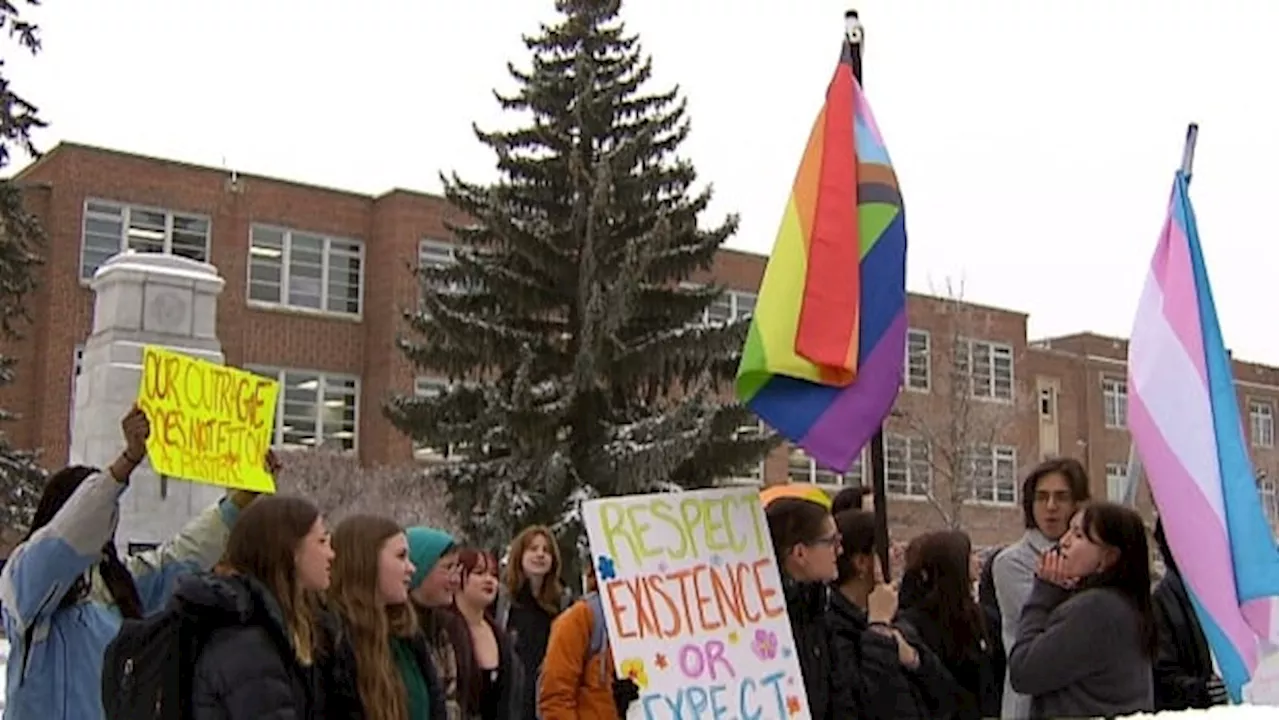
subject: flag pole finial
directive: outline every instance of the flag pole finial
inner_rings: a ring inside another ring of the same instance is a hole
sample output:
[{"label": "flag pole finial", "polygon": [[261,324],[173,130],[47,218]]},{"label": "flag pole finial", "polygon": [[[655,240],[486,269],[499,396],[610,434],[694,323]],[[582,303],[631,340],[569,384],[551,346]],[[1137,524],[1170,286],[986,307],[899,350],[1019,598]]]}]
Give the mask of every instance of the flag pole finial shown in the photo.
[{"label": "flag pole finial", "polygon": [[1180,170],[1189,180],[1191,176],[1199,128],[1197,123],[1190,123],[1187,128],[1181,165]]},{"label": "flag pole finial", "polygon": [[849,9],[844,12],[845,32],[846,40],[851,44],[858,45],[862,42],[863,32],[863,27],[859,17],[858,11],[854,9]]}]

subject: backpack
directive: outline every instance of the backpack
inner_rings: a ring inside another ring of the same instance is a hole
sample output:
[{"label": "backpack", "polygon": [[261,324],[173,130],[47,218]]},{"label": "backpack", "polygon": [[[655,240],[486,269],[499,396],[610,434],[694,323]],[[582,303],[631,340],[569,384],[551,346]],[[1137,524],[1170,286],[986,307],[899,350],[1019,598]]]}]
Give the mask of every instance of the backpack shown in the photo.
[{"label": "backpack", "polygon": [[[607,641],[607,628],[604,619],[604,613],[602,600],[598,592],[589,592],[581,598],[587,605],[590,611],[591,626],[588,646],[584,655],[583,664],[586,665],[590,658],[604,651]],[[608,681],[606,663],[600,663],[601,682]],[[536,685],[536,697],[540,697],[542,690],[542,675],[540,671]],[[543,720],[542,713],[538,711],[538,720]]]},{"label": "backpack", "polygon": [[198,655],[200,634],[196,622],[178,608],[172,606],[143,619],[125,619],[117,635],[105,649],[101,682],[102,700],[105,720],[184,720],[191,717],[191,688],[194,665]]}]

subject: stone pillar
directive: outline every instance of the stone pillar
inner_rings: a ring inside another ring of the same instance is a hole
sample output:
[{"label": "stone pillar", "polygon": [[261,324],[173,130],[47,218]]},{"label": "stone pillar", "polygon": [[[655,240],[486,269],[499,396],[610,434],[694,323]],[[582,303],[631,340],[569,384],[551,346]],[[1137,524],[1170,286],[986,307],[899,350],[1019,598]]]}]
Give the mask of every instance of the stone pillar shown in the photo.
[{"label": "stone pillar", "polygon": [[[82,357],[82,371],[76,385],[70,446],[70,463],[106,467],[124,447],[119,422],[138,395],[144,345],[158,345],[221,365],[225,361],[216,332],[216,303],[225,283],[212,265],[176,256],[127,251],[108,260],[96,273],[90,284],[95,293],[93,327]],[[190,518],[224,494],[221,488],[157,476],[147,462],[134,472],[129,490],[122,496],[116,542],[121,553],[126,552],[131,544],[155,544],[172,537]]]}]

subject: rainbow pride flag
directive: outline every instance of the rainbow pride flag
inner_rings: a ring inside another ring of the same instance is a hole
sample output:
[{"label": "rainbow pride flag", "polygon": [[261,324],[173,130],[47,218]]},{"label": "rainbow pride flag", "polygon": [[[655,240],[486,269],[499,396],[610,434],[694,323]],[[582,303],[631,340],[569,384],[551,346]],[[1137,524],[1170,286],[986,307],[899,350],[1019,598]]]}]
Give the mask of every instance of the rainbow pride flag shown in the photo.
[{"label": "rainbow pride flag", "polygon": [[1244,685],[1255,675],[1260,656],[1275,651],[1277,640],[1277,607],[1280,594],[1280,554],[1266,518],[1246,445],[1231,365],[1220,330],[1188,190],[1188,176],[1180,171],[1175,180],[1168,213],[1141,295],[1128,350],[1128,425],[1165,528],[1166,538],[1229,693],[1239,703]]},{"label": "rainbow pride flag", "polygon": [[846,44],[805,150],[762,283],[737,376],[737,397],[782,435],[805,449],[820,465],[842,472],[847,470],[887,416],[898,393],[902,378],[907,327],[905,275],[906,235],[903,205],[895,174],[871,110],[853,73],[850,47]]}]

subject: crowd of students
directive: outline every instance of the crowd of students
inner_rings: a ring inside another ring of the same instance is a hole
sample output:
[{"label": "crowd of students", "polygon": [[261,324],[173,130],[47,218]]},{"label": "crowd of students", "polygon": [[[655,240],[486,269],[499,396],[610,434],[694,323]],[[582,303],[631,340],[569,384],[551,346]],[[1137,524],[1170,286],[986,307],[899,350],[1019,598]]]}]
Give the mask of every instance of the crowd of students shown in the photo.
[{"label": "crowd of students", "polygon": [[[518,534],[507,550],[505,567],[488,551],[459,544],[443,529],[400,526],[385,517],[349,516],[331,530],[309,499],[231,491],[159,548],[121,558],[114,548],[118,501],[145,455],[149,423],[136,407],[122,420],[123,452],[105,471],[71,466],[50,477],[29,532],[0,573],[0,613],[10,645],[6,710],[9,720],[118,719],[185,717],[205,720],[356,718],[382,720],[618,720],[639,698],[639,688],[615,672],[593,576],[586,577],[587,593],[572,602],[562,582],[560,553],[549,529],[531,526]],[[876,557],[874,516],[861,508],[861,491],[845,491],[830,505],[798,497],[778,497],[765,508],[811,714],[817,720],[1004,717],[1019,718],[1116,716],[1142,711],[1203,707],[1226,700],[1194,615],[1157,527],[1167,572],[1152,594],[1147,530],[1136,511],[1090,500],[1088,478],[1078,461],[1047,460],[1026,477],[1021,491],[1026,531],[1022,539],[980,560],[964,531],[927,532],[908,543],[901,579],[892,583]]]}]

